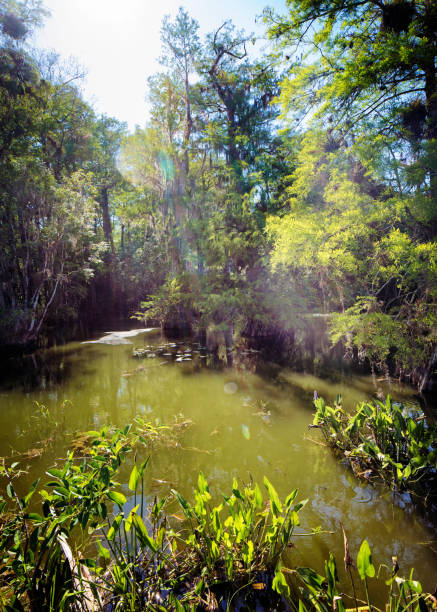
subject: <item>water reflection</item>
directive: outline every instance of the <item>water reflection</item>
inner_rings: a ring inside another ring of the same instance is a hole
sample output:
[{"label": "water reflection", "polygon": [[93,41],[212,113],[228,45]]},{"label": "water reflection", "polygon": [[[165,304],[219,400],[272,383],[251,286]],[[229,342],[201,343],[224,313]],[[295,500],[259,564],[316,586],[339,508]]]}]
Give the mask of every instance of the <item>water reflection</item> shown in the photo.
[{"label": "water reflection", "polygon": [[[317,438],[318,432],[308,432],[314,390],[330,401],[340,392],[347,407],[378,393],[370,376],[348,376],[340,371],[334,381],[297,373],[264,362],[260,353],[244,349],[233,353],[234,368],[225,368],[218,351],[208,351],[206,341],[172,340],[162,336],[158,329],[127,337],[132,344],[104,343],[83,344],[73,343],[43,352],[28,362],[32,374],[23,369],[2,386],[0,398],[0,456],[17,456],[29,468],[28,483],[64,457],[77,432],[98,428],[109,423],[124,426],[138,415],[155,423],[172,423],[176,419],[192,419],[193,425],[182,431],[177,447],[156,449],[147,473],[147,489],[151,495],[166,495],[173,486],[190,498],[199,470],[203,470],[217,496],[228,491],[234,476],[247,483],[252,478],[260,483],[265,474],[283,496],[298,486],[300,499],[310,500],[302,515],[301,533],[320,525],[324,532],[314,537],[297,538],[296,548],[291,551],[291,563],[315,564],[321,570],[324,560],[332,550],[341,564],[343,540],[339,522],[344,524],[348,532],[351,549],[356,553],[363,538],[367,537],[373,550],[375,563],[389,562],[392,554],[398,554],[404,574],[413,565],[427,588],[434,588],[437,554],[425,543],[434,539],[433,531],[413,513],[394,505],[389,493],[364,483],[358,483],[346,466],[338,463],[327,448],[309,440]],[[413,390],[378,380],[381,390],[415,407],[419,406]],[[125,465],[124,474],[126,478],[130,467]]]}]

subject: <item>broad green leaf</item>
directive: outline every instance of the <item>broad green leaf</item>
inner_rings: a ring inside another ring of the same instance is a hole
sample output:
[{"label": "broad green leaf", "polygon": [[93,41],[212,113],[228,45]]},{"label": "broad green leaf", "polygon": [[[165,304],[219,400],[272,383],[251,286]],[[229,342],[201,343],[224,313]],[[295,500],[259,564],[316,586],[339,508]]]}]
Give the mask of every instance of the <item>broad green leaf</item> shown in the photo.
[{"label": "broad green leaf", "polygon": [[171,491],[175,496],[178,500],[180,504],[183,509],[185,514],[188,518],[192,516],[192,514],[191,509],[189,504],[186,499],[181,496],[176,490],[172,489]]},{"label": "broad green leaf", "polygon": [[357,558],[357,568],[360,576],[363,581],[367,577],[371,578],[375,576],[375,569],[372,563],[371,554],[370,548],[367,540],[364,540],[361,545]]},{"label": "broad green leaf", "polygon": [[130,531],[134,515],[135,515],[139,507],[139,504],[137,504],[131,511],[125,521],[125,531],[128,532]]},{"label": "broad green leaf", "polygon": [[285,501],[285,504],[287,508],[289,508],[293,502],[297,494],[298,490],[299,489],[294,489],[287,497]]},{"label": "broad green leaf", "polygon": [[100,541],[97,541],[99,553],[100,557],[101,557],[107,561],[111,560],[110,559],[110,554],[109,550],[101,545]]},{"label": "broad green leaf", "polygon": [[150,455],[149,457],[147,457],[145,461],[141,464],[139,470],[139,474],[142,478],[145,469],[147,466],[150,459]]},{"label": "broad green leaf", "polygon": [[203,472],[199,472],[198,479],[198,488],[199,492],[203,494],[209,492],[209,489],[208,484],[204,475]]},{"label": "broad green leaf", "polygon": [[111,491],[107,493],[107,497],[116,504],[121,507],[127,502],[126,498],[122,493],[114,491]]},{"label": "broad green leaf", "polygon": [[283,573],[280,570],[275,572],[274,578],[272,582],[272,589],[285,598],[289,598],[290,594],[290,589],[288,584]]},{"label": "broad green leaf", "polygon": [[263,504],[263,498],[259,487],[258,484],[255,484],[254,491],[254,501],[255,505],[257,508],[261,508]]},{"label": "broad green leaf", "polygon": [[120,514],[115,517],[115,518],[106,536],[109,541],[112,541],[115,537],[115,536],[119,529],[121,523],[123,519],[123,516],[124,515]]},{"label": "broad green leaf", "polygon": [[233,479],[232,491],[235,496],[236,497],[241,500],[243,501],[243,497],[238,487],[238,482],[236,478]]},{"label": "broad green leaf", "polygon": [[29,490],[24,499],[24,502],[26,506],[28,506],[27,505],[34,493],[38,484],[40,479],[36,479],[32,484]]},{"label": "broad green leaf", "polygon": [[282,505],[280,501],[279,497],[275,489],[268,479],[264,475],[264,484],[268,492],[272,506],[272,510],[274,514],[282,513]]},{"label": "broad green leaf", "polygon": [[137,531],[137,535],[142,543],[150,548],[154,553],[158,551],[157,545],[154,539],[149,536],[147,529],[142,519],[139,515],[135,514],[133,516],[133,523]]},{"label": "broad green leaf", "polygon": [[57,478],[61,478],[64,476],[63,471],[60,470],[55,468],[53,468],[51,469],[46,471],[46,475],[47,474],[50,476]]},{"label": "broad green leaf", "polygon": [[135,491],[137,487],[138,482],[140,475],[136,466],[137,465],[134,465],[129,478],[129,485],[128,485],[130,490]]}]

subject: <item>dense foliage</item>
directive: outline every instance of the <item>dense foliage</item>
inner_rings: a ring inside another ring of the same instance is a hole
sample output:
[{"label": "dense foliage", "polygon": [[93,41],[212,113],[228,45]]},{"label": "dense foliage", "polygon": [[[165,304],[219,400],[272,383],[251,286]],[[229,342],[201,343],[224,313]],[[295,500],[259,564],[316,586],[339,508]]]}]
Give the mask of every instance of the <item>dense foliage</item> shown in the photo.
[{"label": "dense foliage", "polygon": [[[332,346],[355,362],[413,382],[422,390],[432,388],[437,362],[437,3],[433,0],[286,0],[283,16],[266,9],[264,15],[270,46],[261,53],[252,34],[239,31],[227,20],[201,41],[198,23],[183,9],[162,21],[160,71],[148,80],[149,119],[132,133],[116,119],[95,113],[80,91],[82,68],[31,46],[31,33],[48,15],[41,0],[0,0],[0,345],[25,347],[77,332],[77,326],[93,320],[108,328],[114,317],[132,317],[168,328],[215,332],[229,349],[236,338],[267,339],[297,363],[312,360],[327,331]],[[64,463],[49,470],[50,481],[20,493],[20,465],[3,461],[0,472],[6,493],[0,500],[0,601],[6,610],[116,609],[121,610],[213,610],[239,602],[248,608],[281,606],[290,610],[375,609],[367,583],[376,574],[367,540],[362,543],[355,563],[363,588],[355,589],[355,567],[344,532],[346,570],[353,589],[341,585],[332,554],[323,569],[295,567],[291,539],[304,503],[295,501],[296,490],[283,501],[265,478],[266,500],[257,484],[234,485],[218,502],[201,472],[191,503],[174,490],[169,498],[148,504],[144,489],[145,449],[157,444],[176,444],[177,431],[138,419],[132,429],[86,432]],[[394,491],[412,494],[429,506],[436,473],[436,428],[388,399],[385,403],[362,403],[352,415],[317,398],[315,424],[361,477],[386,481]],[[425,610],[437,605],[416,580],[401,578],[395,557],[390,567],[380,567],[387,589],[387,610]],[[121,493],[117,479],[127,454],[136,455],[128,486]]]},{"label": "dense foliage", "polygon": [[332,342],[352,359],[414,382],[422,389],[430,388],[436,367],[437,217],[436,82],[437,28],[436,4],[430,0],[367,1],[288,0],[286,15],[264,11],[271,44],[268,51],[255,52],[255,39],[226,22],[201,41],[198,24],[181,8],[174,19],[163,19],[161,71],[148,80],[149,120],[130,134],[113,118],[98,116],[80,95],[78,67],[64,66],[56,56],[31,49],[25,39],[46,14],[38,0],[4,1],[1,6],[0,110],[1,234],[0,332],[2,343],[28,343],[73,325],[74,320],[134,315],[166,327],[210,329],[222,333],[228,346],[237,335],[285,338],[289,357],[312,345],[321,317],[328,325]]},{"label": "dense foliage", "polygon": [[[292,547],[291,536],[300,523],[299,514],[306,502],[296,502],[296,489],[283,502],[269,480],[264,478],[267,500],[256,483],[242,487],[235,479],[230,495],[222,495],[220,504],[215,504],[205,477],[200,472],[192,504],[174,490],[171,497],[147,503],[143,480],[148,458],[134,463],[126,486],[120,492],[117,479],[126,457],[134,452],[137,460],[151,444],[164,441],[170,429],[140,420],[134,426],[119,430],[88,431],[64,463],[48,471],[49,480],[41,487],[37,480],[23,496],[18,493],[20,469],[18,464],[0,465],[0,478],[6,483],[7,499],[0,498],[0,601],[7,612],[26,610],[126,610],[183,611],[233,609],[232,605],[254,609],[308,610],[378,609],[369,597],[368,580],[377,576],[368,542],[364,539],[354,563],[344,531],[345,568],[351,579],[352,590],[348,595],[340,585],[336,562],[332,554],[325,564],[324,575],[309,567],[295,567],[292,552],[285,557],[284,552]],[[398,560],[394,557],[390,568],[380,566],[387,579],[378,578],[386,593],[388,611],[432,610],[436,599],[422,590],[421,584],[412,578],[400,578]],[[176,499],[185,517],[167,513]],[[362,581],[363,589],[356,590],[353,574]]]},{"label": "dense foliage", "polygon": [[375,2],[289,0],[287,16],[266,13],[271,38],[277,40],[277,60],[288,64],[278,100],[296,148],[297,162],[285,194],[288,210],[279,218],[270,218],[268,230],[273,240],[272,263],[281,274],[291,274],[311,295],[311,307],[331,314],[332,342],[341,341],[360,358],[366,358],[381,368],[408,375],[423,388],[428,382],[436,363],[436,235],[437,99],[435,58],[437,54],[436,4],[428,1]]}]

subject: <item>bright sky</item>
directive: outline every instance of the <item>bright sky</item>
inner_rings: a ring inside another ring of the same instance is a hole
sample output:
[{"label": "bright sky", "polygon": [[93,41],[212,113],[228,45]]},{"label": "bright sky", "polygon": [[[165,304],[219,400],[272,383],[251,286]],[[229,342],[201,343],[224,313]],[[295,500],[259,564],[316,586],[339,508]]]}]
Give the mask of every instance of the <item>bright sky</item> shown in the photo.
[{"label": "bright sky", "polygon": [[159,70],[159,65],[156,60],[162,50],[159,38],[162,18],[166,14],[175,15],[181,3],[189,14],[199,22],[201,35],[214,30],[229,18],[236,26],[249,32],[264,33],[264,26],[254,20],[267,4],[281,10],[285,5],[285,0],[98,0],[45,0],[44,5],[52,12],[43,29],[37,32],[34,43],[39,47],[56,50],[64,59],[73,56],[88,70],[84,90],[86,99],[91,102],[96,110],[127,122],[131,130],[137,124],[143,126],[148,117],[145,99],[147,77]]}]

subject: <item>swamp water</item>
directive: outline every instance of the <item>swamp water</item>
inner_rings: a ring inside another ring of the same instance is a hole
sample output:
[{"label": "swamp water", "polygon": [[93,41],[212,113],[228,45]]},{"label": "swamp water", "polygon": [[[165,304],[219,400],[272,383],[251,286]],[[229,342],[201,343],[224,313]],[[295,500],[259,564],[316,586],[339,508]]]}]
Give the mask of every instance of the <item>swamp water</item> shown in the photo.
[{"label": "swamp water", "polygon": [[[261,485],[265,474],[284,498],[294,487],[299,489],[298,500],[308,498],[309,502],[300,514],[302,523],[296,533],[306,533],[319,525],[323,531],[317,535],[294,537],[289,561],[291,565],[310,565],[320,571],[331,550],[335,554],[343,589],[349,589],[349,581],[344,579],[342,521],[348,534],[351,551],[355,559],[362,539],[368,538],[376,568],[383,563],[391,566],[391,555],[397,554],[403,576],[413,567],[424,588],[433,591],[437,582],[437,537],[433,528],[425,523],[408,505],[404,509],[388,492],[357,481],[347,467],[336,460],[329,449],[310,440],[322,441],[320,433],[307,427],[312,422],[314,389],[330,403],[341,392],[345,408],[375,396],[376,389],[370,377],[339,377],[336,383],[276,368],[274,377],[260,376],[252,372],[254,355],[246,352],[236,358],[234,368],[212,368],[214,356],[192,340],[171,340],[164,338],[158,329],[130,332],[116,332],[86,343],[70,343],[26,358],[26,366],[10,375],[4,371],[0,391],[0,456],[13,457],[30,471],[23,479],[24,487],[40,476],[57,461],[63,461],[77,434],[109,424],[123,427],[139,416],[153,423],[187,422],[187,427],[182,427],[177,446],[156,449],[146,472],[145,489],[150,497],[167,495],[172,487],[191,500],[199,469],[204,472],[213,495],[230,492],[234,475],[241,483],[252,479]],[[418,407],[412,389],[395,386],[379,389],[413,407]],[[127,465],[121,476],[127,481],[129,470]],[[172,504],[167,512],[174,512],[178,509]],[[129,499],[129,491],[125,485],[123,491]]]}]

